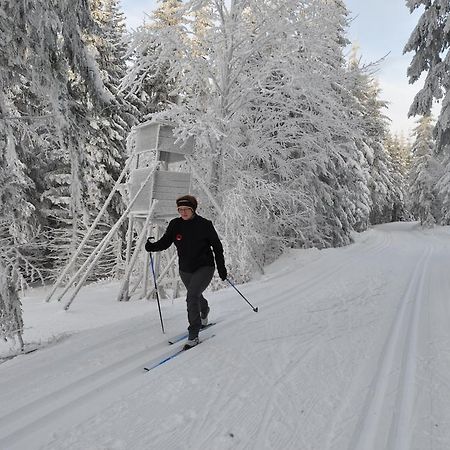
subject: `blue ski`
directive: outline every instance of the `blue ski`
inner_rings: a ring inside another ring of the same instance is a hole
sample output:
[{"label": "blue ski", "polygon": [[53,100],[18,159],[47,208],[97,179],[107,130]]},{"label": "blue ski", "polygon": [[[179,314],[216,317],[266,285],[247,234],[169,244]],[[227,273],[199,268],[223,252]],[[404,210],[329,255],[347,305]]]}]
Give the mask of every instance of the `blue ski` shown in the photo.
[{"label": "blue ski", "polygon": [[[174,351],[176,352],[170,352],[162,356],[160,356],[149,362],[144,368],[145,371],[150,371],[158,367],[175,358],[182,353],[189,350],[184,350],[184,346]],[[208,336],[203,339],[197,345],[197,346],[191,348],[191,349],[196,347],[202,343],[203,342],[215,336],[213,333],[212,335]]]},{"label": "blue ski", "polygon": [[[188,338],[188,332],[184,332],[177,335],[170,338],[169,337],[168,343],[171,345],[179,342],[183,340]],[[200,331],[206,330],[207,329],[212,326],[216,324],[216,322],[212,322],[207,325],[201,328]]]}]

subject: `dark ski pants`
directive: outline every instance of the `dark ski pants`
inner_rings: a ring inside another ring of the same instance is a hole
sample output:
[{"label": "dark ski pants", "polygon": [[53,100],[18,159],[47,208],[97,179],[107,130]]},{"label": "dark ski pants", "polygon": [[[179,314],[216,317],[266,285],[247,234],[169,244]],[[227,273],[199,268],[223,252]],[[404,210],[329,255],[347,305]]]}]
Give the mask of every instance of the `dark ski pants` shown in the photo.
[{"label": "dark ski pants", "polygon": [[187,290],[187,298],[186,296],[188,319],[189,325],[188,329],[189,333],[189,339],[193,339],[198,336],[201,326],[201,313],[206,313],[208,309],[208,303],[202,294],[211,282],[215,269],[214,267],[204,266],[191,273],[179,271],[180,277]]}]

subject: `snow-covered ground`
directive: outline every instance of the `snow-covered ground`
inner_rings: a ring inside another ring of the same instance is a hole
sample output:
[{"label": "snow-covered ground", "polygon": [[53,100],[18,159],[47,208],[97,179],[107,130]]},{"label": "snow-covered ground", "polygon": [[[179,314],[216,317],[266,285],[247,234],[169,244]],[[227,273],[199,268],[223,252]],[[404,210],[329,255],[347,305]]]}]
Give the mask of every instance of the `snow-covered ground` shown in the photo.
[{"label": "snow-covered ground", "polygon": [[230,287],[210,294],[211,318],[219,322],[202,334],[216,336],[150,372],[143,372],[144,364],[172,350],[166,338],[183,330],[186,325],[184,299],[162,303],[167,335],[161,333],[157,309],[153,301],[115,302],[116,285],[100,284],[85,288],[67,313],[56,303],[44,304],[44,291],[36,288],[24,302],[27,342],[49,343],[32,353],[11,359],[0,365],[0,450],[66,449],[95,450],[203,449],[424,450],[450,449],[450,227],[423,232],[415,223],[382,225],[358,236],[355,244],[341,249],[291,251],[267,269],[266,274],[239,288],[260,311],[256,314]]}]

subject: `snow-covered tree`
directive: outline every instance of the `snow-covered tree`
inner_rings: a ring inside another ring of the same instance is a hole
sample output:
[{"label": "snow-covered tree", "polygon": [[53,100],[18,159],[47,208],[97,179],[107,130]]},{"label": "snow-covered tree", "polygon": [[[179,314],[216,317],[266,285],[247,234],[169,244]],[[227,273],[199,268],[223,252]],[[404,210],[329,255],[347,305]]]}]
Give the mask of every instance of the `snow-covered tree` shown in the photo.
[{"label": "snow-covered tree", "polygon": [[145,113],[152,113],[164,110],[173,103],[178,101],[178,94],[175,87],[175,81],[169,73],[170,66],[178,56],[171,43],[173,37],[169,34],[174,31],[178,32],[182,21],[180,10],[183,3],[179,0],[159,0],[160,6],[151,14],[151,21],[140,26],[135,32],[130,35],[127,57],[131,63],[127,74],[122,81],[121,89],[129,95],[136,95],[145,105]]},{"label": "snow-covered tree", "polygon": [[[96,93],[95,98],[106,100],[105,90],[99,83],[98,74],[87,52],[81,36],[81,32],[92,25],[85,1],[78,0],[74,2],[62,1],[56,5],[47,1],[37,1],[21,2],[7,1],[3,2],[3,13],[1,17],[1,40],[3,61],[1,65],[2,111],[1,118],[12,123],[21,124],[22,130],[14,135],[14,148],[24,147],[23,153],[33,153],[34,148],[29,144],[39,142],[40,148],[45,146],[44,138],[48,137],[42,129],[43,120],[51,115],[53,135],[57,135],[55,142],[62,144],[58,139],[64,141],[64,134],[58,134],[55,129],[57,124],[64,132],[70,113],[67,102],[70,95],[68,88],[68,73],[77,69],[89,87],[90,92]],[[16,152],[20,160],[20,153]]]},{"label": "snow-covered tree", "polygon": [[360,135],[357,139],[357,145],[367,162],[365,168],[367,179],[367,186],[369,190],[371,199],[370,210],[370,223],[374,224],[386,222],[391,220],[394,198],[399,198],[400,194],[395,192],[401,190],[401,186],[396,186],[395,181],[392,176],[394,172],[392,166],[392,160],[384,145],[389,134],[389,119],[384,115],[384,111],[387,107],[387,102],[380,99],[380,88],[374,74],[377,65],[362,66],[355,47],[349,60],[349,69],[351,82],[350,87],[356,100],[354,111],[356,123],[356,128],[360,131]]},{"label": "snow-covered tree", "polygon": [[[83,30],[83,51],[95,79],[94,88],[91,81],[83,77],[83,72],[74,67],[68,70],[67,85],[69,89],[60,105],[67,98],[70,106],[63,118],[63,126],[57,128],[60,141],[49,149],[46,168],[47,178],[46,188],[42,194],[42,203],[52,228],[51,250],[58,265],[64,265],[71,256],[89,226],[103,205],[124,165],[127,136],[131,128],[139,119],[142,105],[136,97],[130,96],[125,100],[118,87],[126,71],[126,47],[123,41],[125,30],[124,19],[116,0],[96,0],[88,3],[92,26]],[[113,201],[101,225],[101,230],[92,237],[97,241],[108,231],[123,209],[121,198],[117,196]],[[100,272],[94,276],[110,271],[114,257],[110,255],[102,260]],[[63,66],[68,56],[62,53],[58,55]],[[69,136],[65,135],[68,129],[76,130]],[[87,246],[92,248],[97,242],[90,242]],[[115,254],[117,245],[111,252]]]},{"label": "snow-covered tree", "polygon": [[21,347],[23,347],[22,335],[23,331],[23,326],[21,304],[16,287],[12,278],[14,272],[4,265],[4,261],[0,260],[0,338],[6,340],[17,338]]},{"label": "snow-covered tree", "polygon": [[11,224],[8,217],[3,216],[0,220],[0,240],[2,244],[0,251],[0,338],[8,339],[13,338],[17,338],[21,347],[23,346],[22,337],[23,325],[21,303],[19,297],[19,291],[23,290],[29,283],[38,280],[42,281],[45,275],[44,270],[41,270],[42,264],[42,258],[41,254],[46,252],[45,246],[41,244],[41,240],[37,229],[35,236],[31,236],[29,240],[22,243],[18,238],[10,229]]},{"label": "snow-covered tree", "polygon": [[405,220],[409,218],[405,202],[406,182],[406,178],[410,162],[410,147],[402,137],[394,135],[388,135],[385,142],[385,147],[391,158],[390,172],[390,176],[393,181],[393,188],[389,194],[392,207],[389,212],[391,217],[386,221],[396,221]]},{"label": "snow-covered tree", "polygon": [[446,224],[450,223],[450,88],[450,34],[449,30],[450,16],[450,3],[446,0],[407,0],[406,3],[411,11],[423,6],[424,10],[404,49],[405,52],[415,52],[408,70],[408,75],[411,83],[416,82],[422,74],[426,73],[424,85],[415,97],[408,114],[425,116],[430,114],[434,100],[439,100],[441,107],[436,123],[434,132],[435,142],[435,153],[442,156],[445,169],[441,178],[438,182],[438,187],[442,201],[441,223]]},{"label": "snow-covered tree", "polygon": [[440,208],[437,197],[436,182],[440,175],[440,165],[434,155],[434,141],[433,136],[434,124],[433,119],[430,115],[423,117],[417,121],[417,125],[414,131],[415,140],[412,147],[413,160],[409,175],[409,208],[414,217],[419,220],[421,224],[428,227],[433,225],[439,221]]},{"label": "snow-covered tree", "polygon": [[[91,52],[98,66],[103,84],[115,98],[107,108],[98,109],[90,101],[87,92],[79,96],[86,99],[80,102],[85,109],[83,132],[85,136],[85,160],[83,176],[85,211],[80,238],[98,214],[121,172],[126,158],[126,139],[133,125],[138,122],[145,107],[136,96],[130,95],[126,98],[119,89],[120,83],[127,71],[126,60],[127,48],[124,41],[125,31],[124,17],[118,6],[118,0],[95,0],[90,3],[93,19],[98,27],[84,39],[89,43]],[[87,243],[87,256],[117,220],[124,208],[121,196],[117,193],[113,199],[99,228]],[[114,243],[102,257],[93,274],[94,278],[112,275],[116,270],[116,257],[122,236],[118,236],[118,241]]]},{"label": "snow-covered tree", "polygon": [[[119,85],[127,70],[125,57],[127,49],[124,43],[125,29],[124,17],[118,6],[119,0],[96,0],[91,2],[92,15],[97,25],[96,32],[86,38],[99,68],[102,82],[114,98],[108,108],[100,110],[88,106],[86,119],[89,138],[86,143],[87,173],[86,172],[89,202],[98,210],[102,207],[122,169],[126,155],[126,139],[133,125],[138,124],[140,102],[132,96],[125,100],[123,93],[119,92]],[[121,211],[120,199],[116,199],[112,206],[114,210],[109,210],[114,222]]]},{"label": "snow-covered tree", "polygon": [[[180,21],[148,36],[138,33],[134,38],[144,50],[157,38],[165,44],[157,59],[141,51],[140,69],[135,68],[130,72],[127,82],[132,88],[139,89],[144,80],[142,68],[146,68],[149,77],[163,67],[169,79],[177,83],[176,92],[184,99],[179,107],[173,107],[156,117],[171,121],[179,127],[180,137],[195,134],[197,145],[194,163],[200,182],[207,185],[222,213],[221,233],[225,240],[235,273],[246,277],[252,270],[252,259],[262,263],[276,255],[284,246],[341,245],[349,242],[351,230],[357,223],[368,223],[370,197],[363,168],[364,158],[355,144],[355,122],[351,111],[352,103],[342,51],[345,44],[343,33],[346,23],[346,11],[342,2],[320,0],[263,2],[256,0],[244,2],[206,1],[190,1],[180,12]],[[201,33],[183,23],[195,23],[195,14],[202,10]]]},{"label": "snow-covered tree", "polygon": [[[37,226],[49,226],[54,233],[47,251],[42,253],[47,260],[42,263],[48,266],[53,254],[57,262],[69,258],[80,238],[111,186],[124,161],[125,138],[133,121],[133,111],[122,101],[116,90],[125,67],[123,45],[118,42],[122,29],[116,2],[89,3],[85,0],[39,1],[31,0],[26,2],[5,1],[0,19],[1,47],[0,82],[0,137],[2,166],[0,176],[10,183],[5,187],[0,209],[7,212],[11,224],[9,230],[19,243],[28,240]],[[90,6],[102,8],[103,14],[94,20]],[[110,212],[112,222],[120,209],[119,199]],[[96,53],[94,36],[101,36],[101,52]]]},{"label": "snow-covered tree", "polygon": [[450,144],[450,73],[449,69],[450,61],[450,37],[449,33],[450,5],[447,0],[407,0],[406,3],[411,12],[424,5],[424,10],[404,49],[405,52],[416,52],[408,69],[408,75],[411,83],[417,81],[423,72],[427,72],[423,87],[416,96],[410,109],[410,115],[420,114],[424,115],[429,114],[434,100],[442,100],[442,109],[436,123],[436,144],[438,151],[447,151]]},{"label": "snow-covered tree", "polygon": [[[354,229],[363,230],[368,226],[371,201],[367,177],[367,163],[364,153],[357,144],[363,134],[363,129],[357,121],[354,113],[355,103],[355,96],[352,90],[352,78],[346,69],[346,64],[343,54],[343,49],[349,42],[344,35],[348,26],[348,12],[343,2],[339,0],[325,0],[311,3],[308,22],[314,27],[315,22],[323,33],[322,44],[323,49],[313,59],[320,58],[324,67],[321,71],[329,78],[332,90],[330,94],[341,107],[341,115],[332,140],[332,144],[338,157],[332,156],[329,161],[334,165],[326,173],[336,173],[336,179],[332,188],[331,192],[334,197],[333,202],[334,208],[328,208],[335,211],[327,221],[331,224],[335,221],[337,231],[331,245],[341,245],[349,242],[349,232]],[[320,39],[319,35],[314,39]]]}]

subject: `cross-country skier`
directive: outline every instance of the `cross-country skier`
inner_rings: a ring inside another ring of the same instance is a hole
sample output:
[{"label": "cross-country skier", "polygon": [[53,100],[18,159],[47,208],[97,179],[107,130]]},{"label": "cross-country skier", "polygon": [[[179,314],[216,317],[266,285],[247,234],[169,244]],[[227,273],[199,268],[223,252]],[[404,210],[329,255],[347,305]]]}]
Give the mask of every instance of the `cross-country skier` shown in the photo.
[{"label": "cross-country skier", "polygon": [[223,252],[223,247],[212,222],[196,214],[198,203],[196,197],[189,195],[184,195],[176,200],[177,209],[180,217],[171,220],[163,236],[157,242],[151,242],[150,238],[146,241],[145,248],[148,252],[161,251],[169,248],[172,243],[176,245],[179,262],[179,272],[181,279],[187,290],[187,295],[186,299],[189,327],[188,326],[189,336],[184,349],[189,349],[199,343],[198,335],[201,327],[207,325],[208,321],[209,308],[207,300],[203,297],[203,293],[212,280],[216,265],[221,280],[227,280],[227,274]]}]

